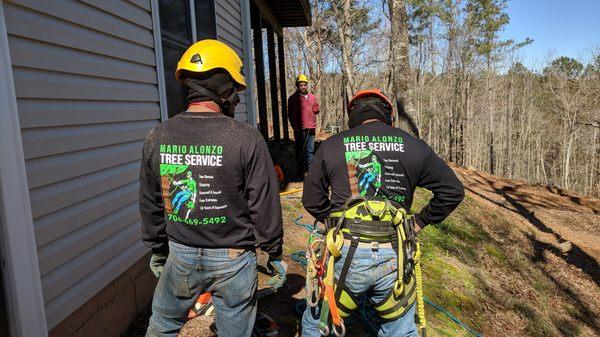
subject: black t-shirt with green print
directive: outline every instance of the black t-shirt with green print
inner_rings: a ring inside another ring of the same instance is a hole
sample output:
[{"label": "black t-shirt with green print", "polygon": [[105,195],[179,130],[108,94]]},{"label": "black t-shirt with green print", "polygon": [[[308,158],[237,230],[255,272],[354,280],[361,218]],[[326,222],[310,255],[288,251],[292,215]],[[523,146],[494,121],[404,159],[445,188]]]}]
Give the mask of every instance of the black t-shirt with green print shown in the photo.
[{"label": "black t-shirt with green print", "polygon": [[415,218],[421,227],[431,223],[439,223],[454,210],[464,197],[464,188],[450,167],[423,141],[400,129],[392,127],[382,122],[374,121],[337,134],[324,141],[317,152],[312,166],[305,180],[302,201],[306,210],[318,219],[322,221],[333,211],[341,208],[349,197],[358,195],[385,198],[410,211],[416,187],[423,187],[432,191],[434,196]]},{"label": "black t-shirt with green print", "polygon": [[140,175],[140,210],[142,218],[143,238],[146,245],[156,251],[166,251],[168,240],[194,247],[213,248],[252,248],[257,244],[269,254],[281,255],[282,233],[281,209],[278,192],[278,183],[272,162],[264,139],[256,129],[218,113],[201,113],[183,112],[154,128],[145,139]]}]

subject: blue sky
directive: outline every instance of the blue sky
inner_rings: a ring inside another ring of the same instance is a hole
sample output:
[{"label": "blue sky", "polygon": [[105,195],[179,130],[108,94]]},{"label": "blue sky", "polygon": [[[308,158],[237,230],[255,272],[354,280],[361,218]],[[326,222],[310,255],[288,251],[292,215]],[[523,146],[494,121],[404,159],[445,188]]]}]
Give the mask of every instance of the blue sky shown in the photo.
[{"label": "blue sky", "polygon": [[510,17],[510,22],[501,34],[501,38],[522,41],[527,37],[534,39],[533,44],[525,47],[519,53],[524,64],[532,69],[539,69],[543,66],[549,51],[554,50],[553,57],[566,56],[575,58],[580,57],[589,58],[589,51],[593,46],[600,47],[600,0],[509,0],[507,11]]}]

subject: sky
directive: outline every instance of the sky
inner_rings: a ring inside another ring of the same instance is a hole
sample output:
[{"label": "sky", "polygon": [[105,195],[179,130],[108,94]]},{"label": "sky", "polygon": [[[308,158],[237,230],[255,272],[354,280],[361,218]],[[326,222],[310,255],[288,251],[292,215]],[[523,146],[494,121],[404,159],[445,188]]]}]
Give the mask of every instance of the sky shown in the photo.
[{"label": "sky", "polygon": [[600,0],[509,0],[507,11],[511,20],[500,35],[504,39],[513,39],[517,41],[522,41],[528,37],[534,40],[532,44],[525,47],[519,52],[522,63],[529,68],[537,70],[543,68],[550,52],[553,57],[565,56],[587,60],[590,56],[592,47],[600,48]]}]

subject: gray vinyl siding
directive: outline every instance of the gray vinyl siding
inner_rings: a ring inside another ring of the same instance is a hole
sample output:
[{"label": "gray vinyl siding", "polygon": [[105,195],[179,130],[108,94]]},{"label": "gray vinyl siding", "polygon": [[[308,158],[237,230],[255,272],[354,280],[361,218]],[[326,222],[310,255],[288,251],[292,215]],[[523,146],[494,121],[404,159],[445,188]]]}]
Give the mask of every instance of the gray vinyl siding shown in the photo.
[{"label": "gray vinyl siding", "polygon": [[140,240],[140,221],[138,207],[138,178],[142,144],[146,133],[160,121],[159,95],[150,0],[114,1],[95,0],[61,1],[20,0],[4,3],[6,23],[17,98],[25,162],[48,327],[53,328],[147,253]]},{"label": "gray vinyl siding", "polygon": [[[248,1],[246,0],[215,0],[215,8],[217,32],[217,39],[221,41],[225,42],[235,50],[243,61],[244,57],[243,24],[242,26],[242,9],[240,1]],[[247,105],[247,95],[245,91],[240,93],[240,102],[236,108],[236,120],[244,122],[248,122]],[[246,73],[253,70],[244,69]]]}]

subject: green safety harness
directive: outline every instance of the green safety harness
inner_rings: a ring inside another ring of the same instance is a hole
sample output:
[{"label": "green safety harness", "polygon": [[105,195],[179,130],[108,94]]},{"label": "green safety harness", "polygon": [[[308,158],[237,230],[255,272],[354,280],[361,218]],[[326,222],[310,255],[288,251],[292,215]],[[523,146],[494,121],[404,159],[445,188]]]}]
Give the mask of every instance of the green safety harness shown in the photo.
[{"label": "green safety harness", "polygon": [[[353,256],[360,243],[370,243],[375,250],[380,244],[390,243],[397,254],[397,277],[392,288],[385,298],[378,303],[373,303],[373,307],[383,320],[390,321],[400,318],[417,300],[417,318],[423,336],[425,336],[425,318],[420,261],[420,247],[413,230],[408,221],[409,216],[403,208],[395,208],[388,199],[357,196],[349,199],[341,210],[331,213],[326,222],[326,229],[324,239],[316,238],[317,230],[313,231],[309,240],[309,248],[307,252],[307,304],[315,308],[321,301],[319,331],[324,336],[329,335],[332,327],[334,335],[341,337],[345,335],[344,318],[348,317],[358,306],[357,295],[347,288],[345,282]],[[339,278],[335,278],[334,263],[340,257],[346,239],[350,244]]]}]

